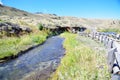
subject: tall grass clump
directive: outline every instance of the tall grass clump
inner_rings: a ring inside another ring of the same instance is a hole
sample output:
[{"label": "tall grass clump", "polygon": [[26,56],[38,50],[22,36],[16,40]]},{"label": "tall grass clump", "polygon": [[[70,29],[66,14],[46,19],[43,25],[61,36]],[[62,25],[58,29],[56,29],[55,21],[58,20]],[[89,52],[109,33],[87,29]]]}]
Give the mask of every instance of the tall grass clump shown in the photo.
[{"label": "tall grass clump", "polygon": [[[58,68],[56,72],[54,73],[50,79],[51,80],[109,80],[109,76],[106,63],[106,59],[104,58],[105,54],[102,50],[100,54],[95,51],[90,46],[85,43],[88,41],[92,41],[88,43],[94,44],[94,41],[91,40],[87,38],[80,37],[78,38],[83,39],[81,40],[77,39],[77,34],[65,33],[64,32],[61,36],[65,38],[64,45],[64,46],[66,50],[66,54],[61,61],[61,63]],[[98,52],[100,52],[99,50]]]}]

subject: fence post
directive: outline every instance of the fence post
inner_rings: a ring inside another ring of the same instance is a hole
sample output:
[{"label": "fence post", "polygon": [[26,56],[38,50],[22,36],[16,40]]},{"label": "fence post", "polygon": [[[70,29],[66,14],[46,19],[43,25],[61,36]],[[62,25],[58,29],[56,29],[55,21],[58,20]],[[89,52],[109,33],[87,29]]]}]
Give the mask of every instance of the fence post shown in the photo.
[{"label": "fence post", "polygon": [[105,43],[105,47],[107,48],[109,40],[109,37],[107,37]]},{"label": "fence post", "polygon": [[116,50],[116,48],[111,48],[113,49],[108,50],[107,60],[109,71],[112,72],[112,70],[115,58],[115,54],[114,54]]},{"label": "fence post", "polygon": [[111,38],[108,42],[107,48],[109,49],[113,48],[113,40]]},{"label": "fence post", "polygon": [[103,38],[103,43],[105,47],[106,41],[107,35],[106,37],[106,34]]}]

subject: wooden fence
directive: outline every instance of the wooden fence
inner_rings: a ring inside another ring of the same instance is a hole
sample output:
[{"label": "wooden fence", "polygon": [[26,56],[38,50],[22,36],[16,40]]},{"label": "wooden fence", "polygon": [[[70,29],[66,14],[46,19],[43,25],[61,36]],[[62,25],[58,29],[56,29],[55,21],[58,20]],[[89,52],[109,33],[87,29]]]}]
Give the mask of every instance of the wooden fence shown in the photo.
[{"label": "wooden fence", "polygon": [[[110,35],[100,32],[98,32],[94,31],[96,32],[91,32],[91,34],[88,34],[88,36],[95,40],[97,40],[104,44],[104,45],[107,49],[108,55],[107,54],[107,59],[109,70],[109,71],[113,73],[118,73],[116,72],[120,71],[119,67],[118,67],[120,64],[120,40],[118,40],[117,36],[114,34],[108,34]],[[86,34],[84,33],[81,33],[79,34],[83,36],[85,34],[86,37]],[[113,67],[113,65],[119,65],[116,67],[117,66]]]}]

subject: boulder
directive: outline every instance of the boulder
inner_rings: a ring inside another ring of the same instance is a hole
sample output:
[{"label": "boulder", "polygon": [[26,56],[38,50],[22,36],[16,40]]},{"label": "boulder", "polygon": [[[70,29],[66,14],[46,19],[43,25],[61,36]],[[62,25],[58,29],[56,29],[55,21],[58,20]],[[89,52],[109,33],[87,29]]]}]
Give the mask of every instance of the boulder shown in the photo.
[{"label": "boulder", "polygon": [[27,27],[26,27],[25,32],[29,33],[33,31],[29,28]]}]

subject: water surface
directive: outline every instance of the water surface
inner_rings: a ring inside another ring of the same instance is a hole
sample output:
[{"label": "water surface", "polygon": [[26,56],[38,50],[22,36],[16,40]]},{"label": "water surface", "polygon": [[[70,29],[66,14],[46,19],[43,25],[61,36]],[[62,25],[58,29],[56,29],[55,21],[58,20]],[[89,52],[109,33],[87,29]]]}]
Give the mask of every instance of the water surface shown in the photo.
[{"label": "water surface", "polygon": [[7,61],[9,62],[1,63],[0,64],[0,80],[31,80],[29,79],[33,80],[36,80],[38,78],[44,80],[46,80],[49,76],[57,67],[60,62],[61,57],[63,57],[65,51],[62,44],[64,39],[58,36],[55,36],[50,38],[42,45],[38,46],[38,47],[27,52],[21,56],[13,60]]}]

